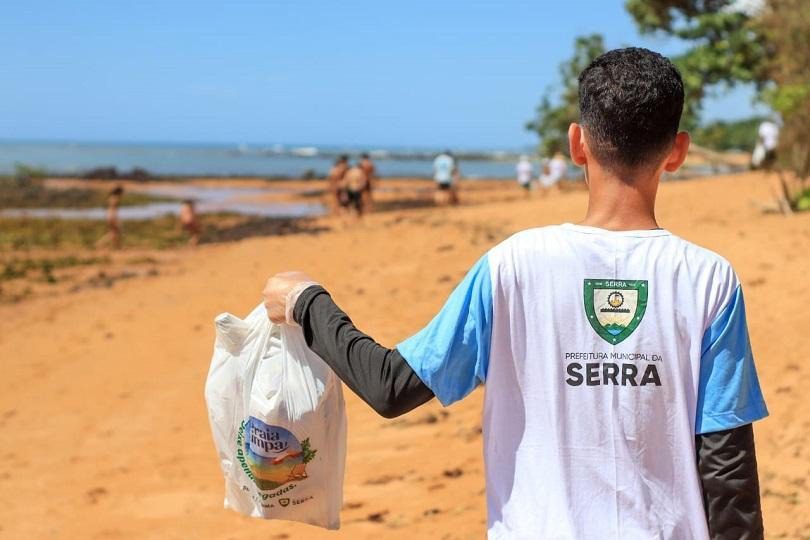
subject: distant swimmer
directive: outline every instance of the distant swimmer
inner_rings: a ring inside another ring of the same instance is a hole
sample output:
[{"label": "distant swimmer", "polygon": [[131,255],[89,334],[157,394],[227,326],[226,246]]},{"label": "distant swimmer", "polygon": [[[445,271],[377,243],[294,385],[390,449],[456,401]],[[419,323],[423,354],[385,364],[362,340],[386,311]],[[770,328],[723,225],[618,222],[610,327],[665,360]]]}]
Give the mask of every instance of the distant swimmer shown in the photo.
[{"label": "distant swimmer", "polygon": [[109,192],[107,199],[107,208],[106,217],[107,231],[98,241],[96,245],[100,247],[108,245],[114,249],[120,249],[122,246],[122,237],[121,226],[119,216],[119,209],[124,191],[124,187],[118,185]]},{"label": "distant swimmer", "polygon": [[347,210],[355,212],[358,218],[362,216],[364,212],[364,194],[367,190],[368,180],[367,176],[360,163],[357,163],[346,171],[342,183],[345,193],[344,206]]},{"label": "distant swimmer", "polygon": [[545,193],[546,192],[555,186],[565,175],[568,167],[566,159],[561,152],[557,151],[547,165],[545,170],[539,179]]},{"label": "distant swimmer", "polygon": [[436,184],[436,190],[434,199],[437,204],[443,205],[453,201],[457,202],[457,197],[454,192],[453,180],[456,164],[451,152],[448,150],[438,155],[433,161],[434,180]]},{"label": "distant swimmer", "polygon": [[532,186],[532,180],[534,172],[533,166],[527,155],[521,155],[519,161],[516,166],[516,172],[518,184],[524,189],[527,195],[530,193]]},{"label": "distant swimmer", "polygon": [[179,220],[182,230],[189,234],[189,244],[195,246],[199,244],[201,232],[201,226],[196,215],[195,201],[191,199],[187,199],[182,202],[179,215]]},{"label": "distant swimmer", "polygon": [[342,154],[335,162],[329,172],[327,179],[328,184],[327,188],[329,196],[329,205],[333,213],[339,213],[345,205],[345,192],[342,188],[343,178],[349,166],[348,156]]},{"label": "distant swimmer", "polygon": [[373,191],[376,187],[377,178],[376,175],[376,168],[368,153],[362,153],[359,165],[366,175],[366,187],[363,194],[364,200],[364,208],[367,212],[373,210]]}]

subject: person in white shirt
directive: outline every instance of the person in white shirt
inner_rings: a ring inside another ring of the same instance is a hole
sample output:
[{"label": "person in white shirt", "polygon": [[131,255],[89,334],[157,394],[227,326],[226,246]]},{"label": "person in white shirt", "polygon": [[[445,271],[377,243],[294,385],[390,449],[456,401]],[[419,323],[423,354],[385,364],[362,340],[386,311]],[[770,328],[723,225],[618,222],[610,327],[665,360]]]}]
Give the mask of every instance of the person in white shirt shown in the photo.
[{"label": "person in white shirt", "polygon": [[530,193],[532,186],[532,180],[534,172],[533,166],[527,155],[521,155],[516,167],[516,171],[517,181],[520,187],[524,189],[527,195]]},{"label": "person in white shirt", "polygon": [[436,185],[435,200],[437,204],[445,204],[457,201],[456,187],[453,182],[454,172],[456,169],[456,161],[449,150],[443,152],[436,157],[433,162],[434,178]]},{"label": "person in white shirt", "polygon": [[567,171],[567,162],[561,152],[557,151],[552,158],[547,164],[544,171],[540,176],[539,181],[545,195],[551,188],[557,185],[560,180],[564,178]]},{"label": "person in white shirt", "polygon": [[302,272],[271,276],[263,293],[270,320],[301,325],[308,344],[349,387],[384,417],[398,416],[436,397],[445,407],[484,385],[483,432],[489,539],[762,539],[763,529],[752,423],[767,416],[749,341],[741,282],[727,260],[660,227],[655,214],[655,199],[662,173],[678,170],[688,154],[689,134],[678,131],[684,98],[682,76],[668,59],[643,48],[614,49],[595,59],[579,76],[580,121],[569,126],[569,145],[572,161],[584,169],[590,199],[582,222],[522,230],[484,253],[451,295],[442,309],[422,330],[390,350],[358,330],[325,290]]}]

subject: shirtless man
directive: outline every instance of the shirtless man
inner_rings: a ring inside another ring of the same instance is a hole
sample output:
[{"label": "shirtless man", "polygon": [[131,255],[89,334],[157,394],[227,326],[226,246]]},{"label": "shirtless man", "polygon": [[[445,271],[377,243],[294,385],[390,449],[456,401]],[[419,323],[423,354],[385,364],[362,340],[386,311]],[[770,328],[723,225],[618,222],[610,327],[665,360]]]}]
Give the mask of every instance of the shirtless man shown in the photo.
[{"label": "shirtless man", "polygon": [[366,174],[359,162],[347,170],[343,177],[342,187],[344,188],[346,197],[345,202],[345,206],[350,212],[353,208],[358,218],[362,216],[364,208],[364,195],[367,191],[369,182]]},{"label": "shirtless man", "polygon": [[329,197],[329,205],[332,209],[332,213],[338,213],[345,204],[345,194],[341,189],[344,176],[349,167],[348,156],[342,155],[336,160],[327,177]]},{"label": "shirtless man", "polygon": [[366,210],[369,211],[373,210],[373,190],[376,186],[376,168],[368,153],[362,153],[359,165],[360,167],[366,175],[366,187],[363,193],[363,205]]}]

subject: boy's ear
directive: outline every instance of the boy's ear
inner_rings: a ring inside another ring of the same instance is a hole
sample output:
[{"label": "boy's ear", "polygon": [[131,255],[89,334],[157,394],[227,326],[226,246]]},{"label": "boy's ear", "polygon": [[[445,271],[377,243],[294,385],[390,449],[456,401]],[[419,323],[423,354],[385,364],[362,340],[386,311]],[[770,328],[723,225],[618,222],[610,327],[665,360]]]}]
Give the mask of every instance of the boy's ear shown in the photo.
[{"label": "boy's ear", "polygon": [[683,164],[687,156],[688,150],[691,140],[689,134],[686,132],[679,132],[676,136],[673,146],[664,163],[664,169],[668,172],[674,172]]},{"label": "boy's ear", "polygon": [[573,163],[579,166],[584,166],[587,162],[587,157],[585,149],[586,144],[582,127],[576,123],[571,123],[568,130],[568,138],[570,154]]}]

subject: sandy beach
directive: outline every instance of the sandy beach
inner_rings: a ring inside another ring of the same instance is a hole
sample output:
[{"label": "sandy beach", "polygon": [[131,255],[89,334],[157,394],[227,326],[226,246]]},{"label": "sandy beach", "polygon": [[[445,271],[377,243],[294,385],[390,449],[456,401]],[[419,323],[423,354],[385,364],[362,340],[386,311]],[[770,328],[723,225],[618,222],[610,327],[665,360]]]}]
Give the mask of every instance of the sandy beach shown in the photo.
[{"label": "sandy beach", "polygon": [[[362,329],[391,347],[426,324],[470,266],[487,249],[521,229],[578,220],[584,215],[588,195],[580,188],[526,200],[514,183],[465,183],[459,208],[432,208],[429,182],[383,182],[380,210],[357,225],[345,227],[333,218],[317,218],[299,231],[277,236],[258,236],[173,251],[137,252],[160,271],[141,271],[103,287],[38,289],[32,298],[0,308],[0,538],[234,538],[408,538],[482,538],[486,524],[480,421],[483,389],[445,410],[435,401],[396,420],[382,419],[346,390],[349,424],[348,454],[341,531],[331,533],[300,524],[249,519],[222,508],[223,482],[208,426],[203,391],[214,339],[213,318],[223,311],[245,316],[259,301],[265,278],[280,270],[301,269],[317,277]],[[731,261],[743,282],[754,353],[771,417],[755,425],[767,538],[810,538],[810,349],[806,335],[810,325],[810,212],[788,217],[765,213],[754,203],[770,201],[767,181],[757,172],[663,184],[659,194],[659,222],[670,231],[716,251]],[[134,264],[127,253],[115,256],[121,271]]]}]

